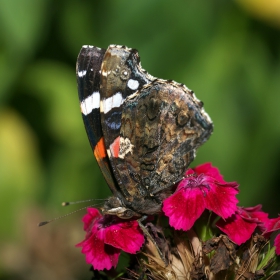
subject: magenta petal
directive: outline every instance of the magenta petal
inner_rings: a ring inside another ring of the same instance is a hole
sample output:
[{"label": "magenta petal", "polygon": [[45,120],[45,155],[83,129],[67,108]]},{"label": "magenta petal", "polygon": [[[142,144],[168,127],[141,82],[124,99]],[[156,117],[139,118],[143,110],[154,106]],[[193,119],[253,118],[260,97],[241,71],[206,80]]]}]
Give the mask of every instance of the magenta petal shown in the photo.
[{"label": "magenta petal", "polygon": [[116,267],[120,253],[120,250],[104,243],[103,240],[99,239],[95,233],[88,238],[75,246],[80,247],[82,247],[82,253],[86,255],[86,262],[90,264],[92,264],[93,268],[97,270],[111,269],[112,267]]},{"label": "magenta petal", "polygon": [[[268,218],[268,213],[267,213],[260,211],[261,212],[257,212],[251,213],[252,219],[257,219],[259,223],[264,223],[266,224],[269,219]],[[280,221],[279,223],[279,229],[280,227]],[[247,210],[246,207],[245,209]]]},{"label": "magenta petal", "polygon": [[238,207],[238,213],[242,218],[248,222],[255,223],[257,223],[258,228],[262,231],[260,232],[265,232],[266,230],[267,223],[269,222],[268,215],[268,213],[266,213],[261,210],[262,206],[263,205],[258,205],[254,207]]},{"label": "magenta petal", "polygon": [[280,234],[278,234],[275,239],[274,241],[274,245],[276,248],[275,252],[276,252],[277,255],[280,255]]},{"label": "magenta petal", "polygon": [[188,230],[192,227],[194,223],[201,215],[205,208],[204,199],[203,194],[200,189],[196,188],[193,189],[189,188],[182,188],[171,196],[164,200],[163,205],[163,211],[168,218],[169,216],[169,224],[173,227],[178,230],[182,229],[183,230]]},{"label": "magenta petal", "polygon": [[191,168],[187,169],[187,171],[185,173],[186,178],[187,177],[191,175],[191,174],[195,174],[194,170]]},{"label": "magenta petal", "polygon": [[220,173],[218,168],[214,167],[213,167],[211,163],[204,163],[194,168],[194,172],[198,174],[204,174],[208,176],[210,176],[221,183],[227,183],[223,180],[223,176]]},{"label": "magenta petal", "polygon": [[245,242],[250,238],[254,231],[257,226],[257,224],[248,222],[242,219],[238,214],[234,214],[233,216],[229,218],[225,221],[221,219],[216,223],[216,226],[222,231],[227,234],[232,241],[239,245]]},{"label": "magenta petal", "polygon": [[246,212],[251,213],[259,212],[262,211],[262,206],[261,204],[257,204],[259,205],[248,207],[239,207],[246,210]]},{"label": "magenta petal", "polygon": [[238,191],[235,187],[224,185],[218,185],[218,186],[212,183],[210,185],[211,190],[207,192],[206,197],[205,195],[206,208],[213,211],[214,212],[219,216],[225,219],[229,217],[233,214],[234,214],[237,209],[237,205],[238,201],[236,197],[235,197],[238,192]]},{"label": "magenta petal", "polygon": [[90,230],[91,225],[92,227],[93,221],[97,218],[98,218],[102,216],[98,210],[99,209],[93,208],[87,208],[87,215],[86,213],[82,219],[83,223],[84,221],[84,230],[86,231]]},{"label": "magenta petal", "polygon": [[266,223],[267,232],[273,232],[280,229],[280,217],[272,219],[269,219]]},{"label": "magenta petal", "polygon": [[130,221],[128,222],[124,222],[112,225],[109,227],[105,229],[105,231],[104,242],[113,246],[114,247],[121,249],[126,252],[134,254],[138,251],[139,251],[145,240],[144,237],[143,233],[141,231],[137,221]]}]

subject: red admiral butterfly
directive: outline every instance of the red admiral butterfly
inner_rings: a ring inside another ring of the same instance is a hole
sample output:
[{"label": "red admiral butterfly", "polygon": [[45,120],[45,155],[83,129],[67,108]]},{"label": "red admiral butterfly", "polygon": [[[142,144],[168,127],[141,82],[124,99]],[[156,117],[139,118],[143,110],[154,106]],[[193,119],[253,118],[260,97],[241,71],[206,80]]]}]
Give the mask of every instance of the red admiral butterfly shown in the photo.
[{"label": "red admiral butterfly", "polygon": [[160,212],[162,201],[171,194],[173,185],[182,179],[188,166],[194,158],[196,149],[209,138],[213,130],[213,123],[203,108],[203,103],[196,98],[193,92],[184,85],[170,80],[164,80],[153,77],[141,68],[139,56],[137,50],[128,48],[124,46],[110,45],[107,50],[92,46],[83,46],[78,56],[76,72],[77,76],[79,99],[84,123],[91,146],[97,161],[113,195],[105,204],[102,210],[104,214],[116,215],[124,219],[154,214]]}]

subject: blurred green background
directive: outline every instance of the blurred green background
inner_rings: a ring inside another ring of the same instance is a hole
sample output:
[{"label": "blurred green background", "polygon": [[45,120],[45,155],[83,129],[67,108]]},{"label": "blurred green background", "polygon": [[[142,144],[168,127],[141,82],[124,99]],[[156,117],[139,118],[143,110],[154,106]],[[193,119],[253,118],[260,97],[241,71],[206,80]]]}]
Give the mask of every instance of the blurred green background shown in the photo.
[{"label": "blurred green background", "polygon": [[0,208],[1,212],[0,235],[0,279],[90,279],[89,265],[85,264],[84,256],[73,246],[84,238],[81,220],[84,210],[41,228],[37,228],[37,222],[68,213],[83,206],[60,207],[61,202],[92,198],[106,198],[110,193],[95,162],[82,122],[76,88],[75,66],[76,58],[82,45],[89,44],[105,48],[110,44],[119,44],[138,49],[143,67],[152,75],[181,82],[194,90],[198,98],[204,102],[206,110],[214,121],[214,133],[208,142],[200,149],[192,166],[209,161],[219,168],[227,181],[238,181],[240,185],[239,205],[252,206],[260,203],[274,218],[279,211],[280,163],[280,2],[271,0],[208,1],[202,0],[191,1],[143,0],[139,1],[117,0],[88,1],[68,0],[57,1],[47,0],[0,0]]}]

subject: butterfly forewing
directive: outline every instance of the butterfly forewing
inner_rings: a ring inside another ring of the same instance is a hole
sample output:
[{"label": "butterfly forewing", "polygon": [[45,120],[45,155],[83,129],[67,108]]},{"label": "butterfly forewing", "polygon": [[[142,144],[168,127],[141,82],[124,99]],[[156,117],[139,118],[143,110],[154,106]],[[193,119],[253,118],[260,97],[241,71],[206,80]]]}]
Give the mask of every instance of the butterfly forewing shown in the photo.
[{"label": "butterfly forewing", "polygon": [[78,56],[76,68],[76,72],[78,87],[78,93],[80,102],[80,106],[85,127],[88,137],[91,146],[99,166],[110,188],[114,193],[116,192],[115,187],[114,179],[112,175],[110,164],[105,146],[101,123],[100,106],[100,70],[104,55],[106,50],[91,46],[83,46]]}]

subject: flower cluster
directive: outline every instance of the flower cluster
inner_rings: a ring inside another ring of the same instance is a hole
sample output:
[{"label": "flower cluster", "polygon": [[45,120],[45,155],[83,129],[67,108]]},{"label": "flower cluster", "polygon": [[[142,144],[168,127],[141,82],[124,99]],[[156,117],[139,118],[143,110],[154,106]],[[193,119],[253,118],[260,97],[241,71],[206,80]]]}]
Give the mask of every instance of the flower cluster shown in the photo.
[{"label": "flower cluster", "polygon": [[[260,205],[246,208],[238,206],[238,201],[236,197],[238,193],[238,184],[235,182],[225,182],[218,169],[207,163],[187,170],[185,177],[178,185],[174,193],[163,201],[163,205],[162,209],[163,213],[169,220],[169,225],[178,233],[184,231],[190,233],[195,229],[199,219],[203,213],[210,211],[216,233],[219,231],[225,234],[232,244],[240,245],[248,241],[254,233],[258,232],[262,236],[267,238],[271,233],[280,229],[280,217],[273,219],[269,219],[267,213],[263,212]],[[121,250],[130,254],[134,254],[142,249],[145,242],[145,237],[139,226],[137,220],[123,220],[115,216],[101,215],[97,209],[92,208],[88,208],[88,212],[83,219],[86,235],[85,240],[76,246],[82,247],[82,251],[86,256],[87,263],[92,264],[93,268],[98,270],[110,269],[116,267]],[[280,233],[275,239],[274,243],[276,255],[280,255]],[[218,240],[226,242],[224,237]]]}]

